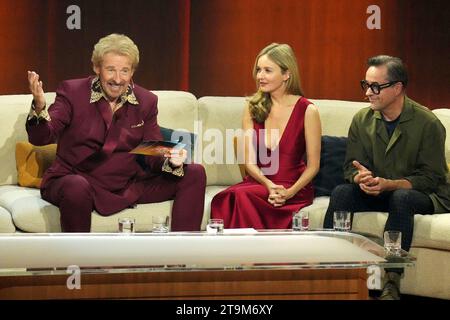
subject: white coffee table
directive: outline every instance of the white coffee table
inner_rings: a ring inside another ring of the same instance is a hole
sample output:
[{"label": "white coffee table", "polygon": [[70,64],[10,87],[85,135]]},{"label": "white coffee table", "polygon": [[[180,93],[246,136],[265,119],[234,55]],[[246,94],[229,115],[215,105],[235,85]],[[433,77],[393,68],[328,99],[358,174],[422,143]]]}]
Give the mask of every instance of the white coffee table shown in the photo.
[{"label": "white coffee table", "polygon": [[[363,236],[352,233],[324,231],[293,232],[289,230],[271,230],[256,233],[213,235],[204,233],[134,234],[130,235],[110,234],[4,234],[0,236],[0,298],[17,299],[126,298],[228,299],[368,299],[367,276],[367,267],[402,267],[412,265],[414,259],[405,252],[398,259],[385,259],[383,247]],[[68,290],[67,281],[72,274],[67,274],[67,266],[79,267],[81,289]]]}]

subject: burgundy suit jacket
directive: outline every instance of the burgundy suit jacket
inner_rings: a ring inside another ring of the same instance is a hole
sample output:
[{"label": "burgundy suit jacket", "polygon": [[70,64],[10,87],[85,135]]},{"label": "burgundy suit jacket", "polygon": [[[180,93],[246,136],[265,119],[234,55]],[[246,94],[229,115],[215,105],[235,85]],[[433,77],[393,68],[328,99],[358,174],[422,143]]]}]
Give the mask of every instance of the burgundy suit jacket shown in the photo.
[{"label": "burgundy suit jacket", "polygon": [[[48,109],[51,121],[31,119],[25,123],[30,143],[37,145],[44,145],[58,142],[56,160],[44,175],[40,191],[50,187],[53,180],[66,175],[75,174],[85,177],[93,187],[95,208],[101,215],[110,215],[134,204],[142,194],[144,185],[151,178],[151,174],[145,173],[135,160],[135,155],[128,153],[143,140],[161,140],[162,138],[157,121],[157,96],[142,87],[135,85],[133,91],[139,103],[134,105],[127,102],[113,114],[108,102],[103,98],[96,102],[90,103],[92,77],[63,81],[57,89],[55,102]],[[160,173],[164,159],[157,157],[146,157],[147,163],[152,171]]]}]

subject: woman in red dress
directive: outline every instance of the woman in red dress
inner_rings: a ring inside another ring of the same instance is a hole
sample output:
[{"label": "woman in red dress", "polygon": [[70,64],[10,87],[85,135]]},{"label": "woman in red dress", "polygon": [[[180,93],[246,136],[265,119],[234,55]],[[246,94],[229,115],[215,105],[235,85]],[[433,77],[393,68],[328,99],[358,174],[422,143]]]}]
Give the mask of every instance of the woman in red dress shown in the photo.
[{"label": "woman in red dress", "polygon": [[262,50],[256,58],[253,73],[258,90],[248,101],[243,114],[244,144],[244,156],[247,175],[242,182],[232,186],[217,194],[211,202],[211,218],[223,218],[225,228],[285,229],[292,227],[292,213],[313,203],[314,192],[311,182],[320,168],[321,126],[318,108],[303,97],[295,54],[289,45],[273,43]]}]

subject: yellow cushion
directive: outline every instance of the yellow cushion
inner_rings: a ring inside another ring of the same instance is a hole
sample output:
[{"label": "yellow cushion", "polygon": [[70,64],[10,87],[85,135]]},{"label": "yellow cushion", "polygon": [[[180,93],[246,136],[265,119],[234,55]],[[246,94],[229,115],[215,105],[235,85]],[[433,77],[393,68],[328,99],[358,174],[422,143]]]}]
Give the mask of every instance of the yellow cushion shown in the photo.
[{"label": "yellow cushion", "polygon": [[18,184],[21,186],[39,188],[41,183],[43,174],[53,162],[56,156],[56,144],[52,144],[44,146],[36,146],[24,141],[22,142],[17,142],[16,147],[16,163],[18,175]]}]

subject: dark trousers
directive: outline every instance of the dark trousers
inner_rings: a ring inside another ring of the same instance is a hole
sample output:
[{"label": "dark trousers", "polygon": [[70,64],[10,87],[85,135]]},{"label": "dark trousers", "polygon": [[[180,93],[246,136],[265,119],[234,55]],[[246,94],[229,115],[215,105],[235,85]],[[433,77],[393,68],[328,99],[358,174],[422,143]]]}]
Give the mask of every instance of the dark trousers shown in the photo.
[{"label": "dark trousers", "polygon": [[[184,167],[184,176],[181,178],[166,174],[155,177],[149,182],[137,203],[141,204],[146,203],[160,202],[172,199],[174,200],[172,212],[171,227],[171,231],[199,231],[203,215],[206,180],[206,175],[203,166],[196,164],[189,164]],[[58,206],[61,214],[61,228],[63,232],[90,232],[91,226],[91,214],[94,209],[93,189],[85,178],[79,175],[67,175],[52,182],[43,195],[46,200]]]},{"label": "dark trousers", "polygon": [[[388,212],[388,218],[384,230],[392,230],[401,231],[402,235],[402,249],[409,251],[412,242],[414,223],[414,214],[430,214],[434,213],[434,206],[429,196],[416,190],[408,189],[401,189],[390,192],[383,193],[378,196],[371,196],[362,191],[357,184],[343,184],[338,186],[333,190],[325,217],[324,222],[324,228],[333,228],[333,215],[334,211],[343,210],[354,212],[360,212],[377,211]],[[388,271],[401,272],[403,269],[385,269]]]}]

